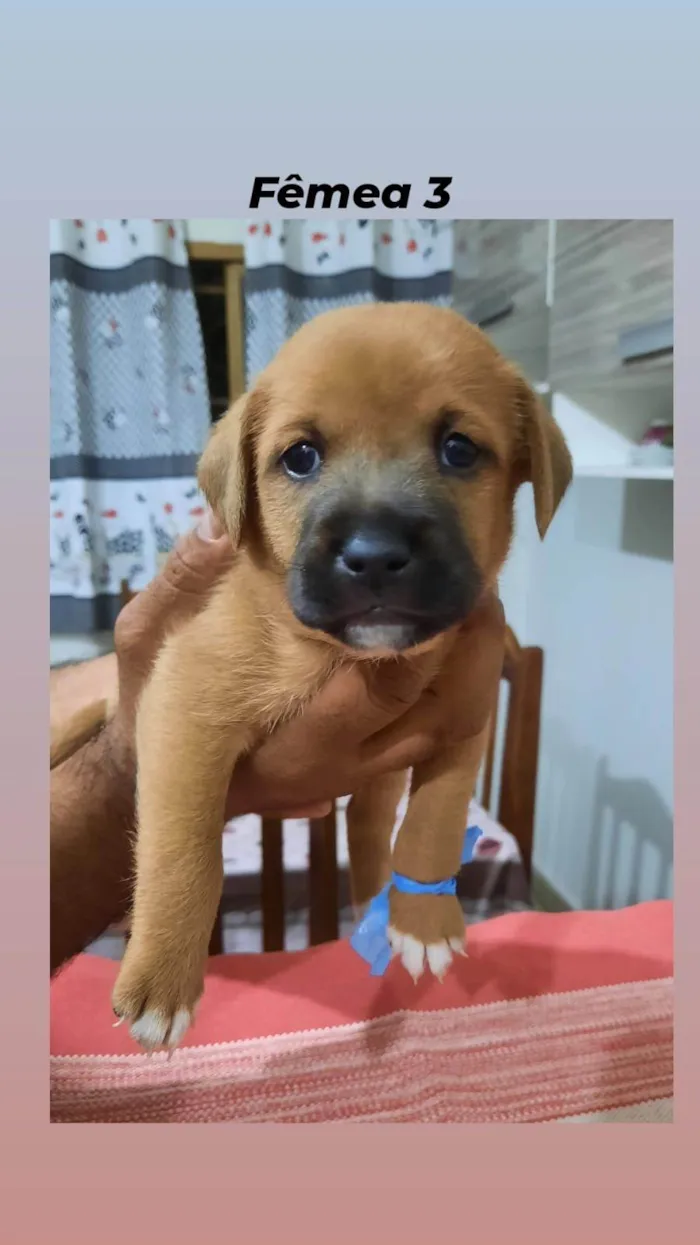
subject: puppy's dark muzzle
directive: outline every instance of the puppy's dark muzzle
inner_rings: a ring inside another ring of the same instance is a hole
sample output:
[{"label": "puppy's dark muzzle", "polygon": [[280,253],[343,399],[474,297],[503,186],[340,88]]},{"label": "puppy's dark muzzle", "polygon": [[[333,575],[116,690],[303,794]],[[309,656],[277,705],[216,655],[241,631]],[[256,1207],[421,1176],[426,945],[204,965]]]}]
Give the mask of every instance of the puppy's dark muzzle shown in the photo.
[{"label": "puppy's dark muzzle", "polygon": [[430,514],[414,508],[381,507],[370,510],[338,509],[314,521],[311,515],[302,536],[289,582],[289,599],[298,618],[310,627],[323,630],[352,644],[353,628],[361,625],[366,639],[368,626],[393,626],[401,637],[401,648],[416,644],[454,624],[468,613],[480,589],[479,577],[456,520],[448,510]]},{"label": "puppy's dark muzzle", "polygon": [[391,524],[366,524],[355,529],[344,541],[335,543],[335,555],[332,573],[337,581],[339,594],[359,609],[379,606],[400,608],[416,605],[412,599],[416,586],[412,581],[420,571],[414,545],[405,527],[395,522]]}]

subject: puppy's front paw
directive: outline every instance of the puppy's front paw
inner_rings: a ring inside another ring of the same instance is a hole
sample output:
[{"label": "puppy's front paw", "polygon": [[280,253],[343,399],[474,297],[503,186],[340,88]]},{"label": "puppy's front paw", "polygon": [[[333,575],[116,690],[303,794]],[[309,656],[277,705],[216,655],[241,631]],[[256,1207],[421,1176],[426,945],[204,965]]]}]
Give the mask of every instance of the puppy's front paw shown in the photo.
[{"label": "puppy's front paw", "polygon": [[186,954],[180,962],[156,956],[130,943],[124,957],[112,996],[112,1005],[119,1022],[129,1022],[131,1037],[148,1052],[160,1048],[173,1048],[178,1045],[194,1018],[195,1009],[203,990],[204,962],[187,965]]},{"label": "puppy's front paw", "polygon": [[394,956],[400,957],[402,963],[415,982],[419,979],[426,966],[433,975],[442,981],[452,962],[454,954],[465,955],[465,920],[458,899],[453,896],[415,895],[392,891],[390,897],[390,919],[388,935]]}]

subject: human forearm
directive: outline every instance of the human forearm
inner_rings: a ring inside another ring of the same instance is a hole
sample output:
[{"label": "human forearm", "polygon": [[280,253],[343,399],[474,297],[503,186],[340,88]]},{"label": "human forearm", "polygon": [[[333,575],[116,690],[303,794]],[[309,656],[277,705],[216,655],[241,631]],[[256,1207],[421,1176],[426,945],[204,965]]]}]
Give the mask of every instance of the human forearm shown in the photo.
[{"label": "human forearm", "polygon": [[51,879],[51,969],[52,973],[127,913],[131,899],[132,835],[134,820],[134,767],[113,726],[109,725],[99,735],[52,772],[50,841]]},{"label": "human forearm", "polygon": [[91,660],[52,670],[50,675],[51,769],[61,764],[97,733],[117,698],[117,670],[115,653],[111,653]]},{"label": "human forearm", "polygon": [[50,714],[52,726],[59,727],[67,723],[75,713],[96,702],[104,700],[115,703],[117,696],[118,674],[115,654],[113,652],[99,657],[50,669]]}]

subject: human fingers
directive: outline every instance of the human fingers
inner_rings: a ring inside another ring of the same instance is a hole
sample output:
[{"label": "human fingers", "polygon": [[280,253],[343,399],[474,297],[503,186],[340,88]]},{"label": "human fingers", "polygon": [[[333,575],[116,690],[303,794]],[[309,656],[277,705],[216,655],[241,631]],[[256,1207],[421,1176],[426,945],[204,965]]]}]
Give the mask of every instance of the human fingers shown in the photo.
[{"label": "human fingers", "polygon": [[457,635],[453,646],[434,682],[407,713],[366,740],[361,747],[361,759],[368,776],[388,770],[411,767],[428,758],[441,748],[479,734],[493,710],[503,668],[505,636],[505,622],[502,606],[496,597],[489,597],[480,605]]},{"label": "human fingers", "polygon": [[118,616],[115,628],[115,647],[119,668],[119,696],[123,712],[127,717],[132,716],[135,703],[170,627],[175,623],[185,621],[203,607],[209,592],[232,562],[233,550],[229,539],[208,514],[201,524],[178,541],[160,572],[143,591],[137,594]]},{"label": "human fingers", "polygon": [[213,516],[208,511],[200,524],[177,541],[160,572],[125,608],[118,617],[116,630],[128,639],[147,641],[149,647],[158,648],[168,623],[175,617],[188,616],[197,612],[212,587],[232,562],[233,550],[229,539]]},{"label": "human fingers", "polygon": [[351,791],[356,784],[359,752],[363,740],[410,707],[419,693],[420,680],[412,670],[395,672],[394,676],[382,681],[370,680],[357,663],[337,671],[296,717],[282,724],[237,766],[232,779],[229,801],[231,806],[240,806],[241,801],[249,807],[260,806],[273,792],[277,808],[330,800]]}]

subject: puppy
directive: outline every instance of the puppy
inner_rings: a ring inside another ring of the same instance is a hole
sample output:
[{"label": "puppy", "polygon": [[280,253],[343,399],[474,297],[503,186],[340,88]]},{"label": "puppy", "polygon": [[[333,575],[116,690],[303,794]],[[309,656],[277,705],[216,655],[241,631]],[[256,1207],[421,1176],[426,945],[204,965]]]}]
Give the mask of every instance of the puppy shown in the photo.
[{"label": "puppy", "polygon": [[[561,432],[520,375],[479,330],[452,311],[409,303],[369,305],[325,313],[302,328],[216,427],[199,465],[200,486],[237,549],[237,558],[200,614],[165,642],[142,697],[137,717],[138,813],[135,891],[131,935],[113,995],[113,1010],[143,1047],[175,1046],[185,1033],[201,994],[208,944],[222,889],[221,834],[228,783],[236,761],[281,719],[298,712],[340,662],[364,662],[369,676],[377,661],[420,661],[439,696],[454,680],[458,630],[477,610],[500,610],[494,589],[512,537],[514,493],[525,480],[533,482],[538,529],[543,536],[571,478],[571,460]],[[354,794],[347,815],[354,901],[361,907],[386,884],[391,868],[421,883],[448,879],[459,870],[467,808],[484,754],[486,729],[464,743],[453,743],[413,772],[408,809],[391,857],[391,834],[406,775],[391,775]],[[390,892],[390,936],[394,950],[415,979],[426,966],[441,977],[464,942],[464,920],[457,897]]]}]

